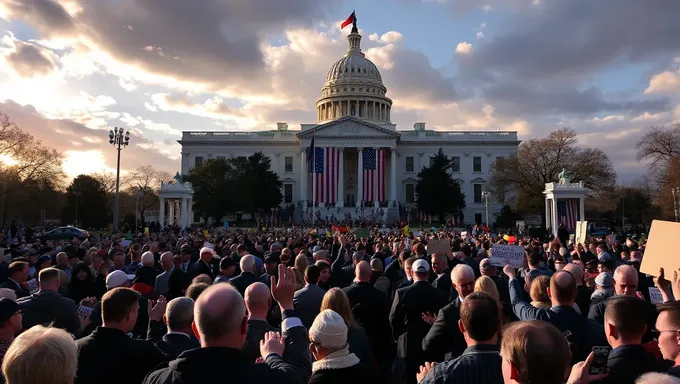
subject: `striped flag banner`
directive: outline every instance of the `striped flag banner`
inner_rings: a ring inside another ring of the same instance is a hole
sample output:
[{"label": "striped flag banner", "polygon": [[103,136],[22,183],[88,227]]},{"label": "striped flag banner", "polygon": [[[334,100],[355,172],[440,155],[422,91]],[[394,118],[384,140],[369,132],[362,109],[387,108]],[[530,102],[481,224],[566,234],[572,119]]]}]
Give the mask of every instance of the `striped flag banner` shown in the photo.
[{"label": "striped flag banner", "polygon": [[381,202],[385,201],[385,167],[387,151],[386,149],[364,148],[363,151],[363,199],[366,201],[377,201]]},{"label": "striped flag banner", "polygon": [[331,204],[335,204],[338,198],[337,193],[337,188],[339,177],[339,156],[340,152],[338,148],[326,147],[320,148],[315,148],[314,171],[315,177],[314,181],[316,185],[315,197],[315,201],[319,203]]},{"label": "striped flag banner", "polygon": [[563,199],[563,200],[557,200],[558,224],[564,224],[567,230],[571,231],[575,231],[576,223],[579,219],[579,208],[577,199]]}]

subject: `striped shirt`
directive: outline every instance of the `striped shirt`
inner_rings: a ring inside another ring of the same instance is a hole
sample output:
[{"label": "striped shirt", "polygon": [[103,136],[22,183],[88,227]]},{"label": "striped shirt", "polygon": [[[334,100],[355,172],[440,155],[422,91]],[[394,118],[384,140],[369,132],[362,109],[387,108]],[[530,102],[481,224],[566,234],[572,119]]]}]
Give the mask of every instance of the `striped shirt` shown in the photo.
[{"label": "striped shirt", "polygon": [[462,355],[455,359],[446,361],[435,366],[419,384],[504,384],[502,373],[502,359],[499,352],[499,347],[495,345],[476,345],[467,348]]}]

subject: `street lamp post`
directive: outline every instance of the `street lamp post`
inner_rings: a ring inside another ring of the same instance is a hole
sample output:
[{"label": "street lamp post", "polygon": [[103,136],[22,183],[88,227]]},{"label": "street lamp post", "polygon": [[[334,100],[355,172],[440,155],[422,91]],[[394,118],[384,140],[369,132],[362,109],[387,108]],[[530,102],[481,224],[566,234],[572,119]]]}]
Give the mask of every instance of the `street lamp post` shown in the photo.
[{"label": "street lamp post", "polygon": [[120,165],[120,156],[121,150],[129,144],[130,136],[130,131],[124,132],[123,128],[114,127],[114,130],[110,130],[109,134],[110,144],[112,144],[117,151],[117,161],[116,184],[113,218],[113,232],[118,233],[118,221],[119,199],[119,187]]},{"label": "street lamp post", "polygon": [[679,207],[680,203],[678,202],[678,198],[680,198],[680,188],[676,187],[672,187],[671,190],[673,198],[674,206],[674,211],[675,219],[676,223],[678,221],[679,211]]},{"label": "street lamp post", "polygon": [[138,229],[138,221],[139,205],[141,200],[143,196],[143,193],[140,186],[140,189],[136,192],[135,209],[135,226],[134,233],[137,233]]},{"label": "street lamp post", "polygon": [[490,193],[486,191],[482,191],[482,197],[484,200],[485,205],[486,225],[489,229],[490,228],[489,219],[488,202],[490,195]]},{"label": "street lamp post", "polygon": [[82,193],[77,191],[73,193],[76,198],[75,215],[75,226],[78,227],[79,227],[78,222],[78,211],[79,201],[79,197],[81,194]]}]

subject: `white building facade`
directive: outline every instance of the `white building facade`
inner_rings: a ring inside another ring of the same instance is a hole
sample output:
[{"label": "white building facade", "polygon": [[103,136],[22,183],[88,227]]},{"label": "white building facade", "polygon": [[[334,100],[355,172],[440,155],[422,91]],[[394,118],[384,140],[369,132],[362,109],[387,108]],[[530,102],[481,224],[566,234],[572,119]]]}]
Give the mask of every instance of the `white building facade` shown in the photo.
[{"label": "white building facade", "polygon": [[[465,196],[466,206],[461,215],[465,223],[484,222],[485,204],[482,194],[489,179],[490,166],[498,159],[515,155],[519,142],[516,132],[443,131],[427,130],[424,123],[415,123],[411,130],[399,130],[390,120],[392,100],[388,98],[378,68],[360,52],[361,37],[355,26],[348,37],[349,48],[345,55],[330,68],[316,105],[317,119],[316,124],[302,124],[299,130],[290,129],[286,123],[278,123],[275,130],[251,132],[206,132],[186,131],[179,142],[182,147],[181,173],[187,175],[191,168],[211,159],[247,156],[259,151],[271,159],[272,171],[276,172],[283,184],[283,206],[296,205],[296,219],[306,219],[314,213],[318,218],[366,217],[368,211],[386,220],[393,220],[408,213],[412,218],[417,217],[415,189],[418,171],[427,166],[440,148],[453,161],[452,176],[458,181]],[[488,201],[490,218],[496,214],[505,202],[502,195]],[[181,220],[172,223],[194,223],[198,220],[183,203]],[[161,188],[161,199],[165,189],[176,194],[178,188],[167,185]],[[316,156],[308,156],[308,150],[313,137]],[[169,223],[161,207],[161,222]],[[190,196],[183,196],[183,201],[191,202]]]}]

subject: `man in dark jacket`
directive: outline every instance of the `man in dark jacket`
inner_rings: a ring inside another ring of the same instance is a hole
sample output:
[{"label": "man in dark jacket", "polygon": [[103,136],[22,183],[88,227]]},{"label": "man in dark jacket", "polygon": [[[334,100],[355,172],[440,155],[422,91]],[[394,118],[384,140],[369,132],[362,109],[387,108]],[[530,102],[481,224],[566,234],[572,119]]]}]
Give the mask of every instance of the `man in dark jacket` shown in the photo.
[{"label": "man in dark jacket", "polygon": [[235,287],[243,297],[245,295],[245,291],[248,286],[256,282],[262,282],[255,273],[256,269],[255,256],[251,255],[244,255],[240,260],[240,264],[241,274],[231,279],[228,283]]},{"label": "man in dark jacket", "polygon": [[270,289],[263,283],[257,282],[252,284],[246,289],[244,298],[248,316],[246,339],[242,349],[243,353],[249,362],[255,362],[260,356],[260,341],[264,339],[264,335],[270,332],[280,332],[280,330],[267,322],[267,315],[272,305],[271,301]]},{"label": "man in dark jacket", "polygon": [[359,262],[364,260],[364,255],[358,251],[353,253],[350,260],[349,253],[346,253],[344,258],[338,257],[331,266],[331,273],[333,278],[341,289],[350,285],[355,277],[354,274],[355,267]]},{"label": "man in dark jacket", "polygon": [[189,277],[192,279],[197,276],[204,274],[208,275],[213,281],[217,275],[217,269],[213,257],[215,256],[215,252],[212,248],[204,247],[200,250],[199,256],[199,260],[192,265],[189,272]]},{"label": "man in dark jacket", "polygon": [[438,253],[432,255],[431,259],[432,263],[432,269],[436,277],[432,284],[435,288],[439,289],[446,298],[450,301],[456,297],[452,293],[452,286],[450,274],[450,270],[448,267],[448,259],[446,253]]},{"label": "man in dark jacket", "polygon": [[638,377],[645,373],[655,371],[661,371],[663,367],[659,364],[654,355],[646,351],[642,344],[642,340],[647,324],[647,318],[646,314],[647,302],[632,296],[617,296],[610,299],[606,307],[605,316],[605,331],[609,345],[613,348],[609,355],[607,365],[610,373],[603,383],[634,384]]},{"label": "man in dark jacket", "polygon": [[[302,384],[307,383],[311,374],[311,360],[306,329],[295,315],[292,302],[296,284],[294,272],[280,265],[278,283],[272,285],[272,294],[279,303],[284,319],[282,324],[283,336],[273,333],[268,333],[261,348],[264,360],[264,364],[255,364],[249,361],[241,351],[246,335],[247,318],[243,299],[238,292],[227,284],[215,284],[202,293],[195,305],[195,329],[200,336],[201,348],[184,352],[167,367],[151,373],[145,380],[145,384],[205,383],[214,381],[216,366],[222,372],[229,372],[229,382],[233,384],[258,382],[267,383]],[[285,349],[289,353],[285,362],[282,358]]]},{"label": "man in dark jacket", "polygon": [[564,267],[564,270],[570,272],[574,276],[577,286],[577,293],[576,297],[575,302],[578,306],[580,311],[583,316],[588,316],[591,300],[592,290],[583,284],[583,275],[584,271],[578,264],[570,263]]},{"label": "man in dark jacket", "polygon": [[167,327],[167,333],[161,337],[163,338],[156,342],[156,347],[164,353],[170,360],[174,360],[183,352],[191,349],[200,348],[200,344],[194,334],[192,328],[194,303],[193,300],[187,297],[181,297],[172,300],[168,303],[163,316],[163,320]]},{"label": "man in dark jacket", "polygon": [[322,301],[326,291],[317,285],[321,269],[315,265],[309,265],[304,272],[304,278],[306,285],[295,293],[293,302],[296,312],[307,329],[311,327],[312,323],[317,315],[319,314]]},{"label": "man in dark jacket", "polygon": [[[138,317],[140,293],[128,288],[114,288],[106,293],[102,299],[102,317],[103,325],[96,328],[92,334],[77,341],[78,355],[78,368],[75,384],[104,383],[141,383],[145,376],[161,363],[169,359],[149,341],[131,339],[128,335],[134,327]],[[106,362],[106,370],[102,370],[101,362]]]},{"label": "man in dark jacket", "polygon": [[405,374],[409,383],[415,383],[415,376],[420,365],[426,361],[421,346],[423,339],[431,326],[423,320],[423,313],[436,313],[445,303],[439,290],[433,287],[428,281],[430,268],[426,260],[418,259],[412,265],[413,284],[405,288],[398,289],[395,295],[389,318],[392,331],[393,338],[398,340],[397,349],[398,357],[404,360],[406,370]]},{"label": "man in dark jacket", "polygon": [[585,360],[594,346],[607,345],[602,327],[593,321],[585,318],[574,309],[574,302],[576,295],[576,283],[573,275],[566,271],[558,271],[551,277],[549,290],[549,294],[553,307],[549,310],[534,307],[522,300],[521,295],[523,288],[516,276],[515,269],[508,265],[503,270],[510,277],[509,290],[515,315],[522,321],[539,320],[551,323],[564,333],[571,346],[572,352],[572,363]]},{"label": "man in dark jacket", "polygon": [[356,280],[354,284],[343,289],[349,300],[352,310],[354,318],[365,330],[373,353],[379,362],[384,362],[388,355],[391,343],[391,339],[388,319],[389,311],[389,302],[386,296],[378,290],[370,283],[372,270],[370,265],[366,261],[362,261],[356,265]]},{"label": "man in dark jacket", "polygon": [[7,280],[0,284],[0,288],[5,288],[12,289],[19,299],[30,295],[30,291],[21,285],[28,280],[29,272],[29,263],[22,261],[15,261],[9,264],[8,271],[9,276]]},{"label": "man in dark jacket", "polygon": [[81,320],[78,314],[76,303],[72,300],[59,295],[58,290],[60,283],[58,270],[54,268],[47,268],[40,271],[38,279],[40,290],[33,295],[22,298],[17,301],[23,312],[23,329],[28,329],[35,325],[46,325],[53,324],[54,327],[64,329],[78,337],[82,328]]}]

